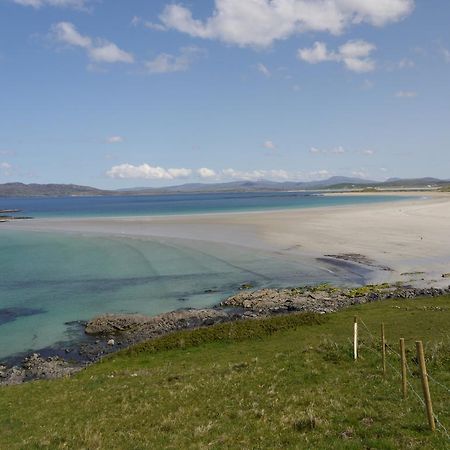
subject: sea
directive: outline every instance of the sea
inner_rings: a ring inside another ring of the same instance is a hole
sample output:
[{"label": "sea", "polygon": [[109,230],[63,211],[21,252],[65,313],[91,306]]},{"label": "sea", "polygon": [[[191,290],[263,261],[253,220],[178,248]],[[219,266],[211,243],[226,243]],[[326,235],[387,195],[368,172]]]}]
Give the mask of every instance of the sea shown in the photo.
[{"label": "sea", "polygon": [[[102,313],[140,313],[154,315],[182,308],[211,307],[248,284],[255,288],[293,286],[324,283],[345,284],[363,284],[366,273],[342,267],[331,267],[320,261],[312,263],[291,254],[227,244],[185,239],[130,237],[119,236],[57,233],[3,229],[0,222],[0,361],[6,361],[31,352],[54,348],[61,349],[82,338],[80,323]],[[406,198],[398,196],[327,196],[294,192],[276,193],[177,194],[170,195],[48,198],[0,198],[0,209],[20,209],[23,215],[39,218],[64,218],[113,217],[243,212],[339,206],[398,201]]]}]

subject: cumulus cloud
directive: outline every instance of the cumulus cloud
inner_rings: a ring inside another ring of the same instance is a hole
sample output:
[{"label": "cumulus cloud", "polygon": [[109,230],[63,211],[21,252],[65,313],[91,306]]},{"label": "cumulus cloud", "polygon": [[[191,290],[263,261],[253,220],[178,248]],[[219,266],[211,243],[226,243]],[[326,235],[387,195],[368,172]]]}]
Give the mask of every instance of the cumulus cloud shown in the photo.
[{"label": "cumulus cloud", "polygon": [[192,175],[192,171],[191,169],[183,168],[171,168],[166,172],[168,172],[170,176],[174,179],[181,178],[187,178]]},{"label": "cumulus cloud", "polygon": [[395,93],[395,97],[400,98],[413,98],[417,96],[417,92],[413,91],[406,91],[400,90],[402,91],[398,91]]},{"label": "cumulus cloud", "polygon": [[87,9],[87,5],[91,2],[88,0],[13,0],[14,3],[24,6],[29,6],[38,9],[45,6],[49,6],[70,8],[84,10],[82,9]]},{"label": "cumulus cloud", "polygon": [[375,62],[370,56],[372,52],[376,49],[375,45],[363,40],[351,40],[339,47],[337,51],[329,51],[325,42],[315,42],[311,48],[305,48],[299,49],[297,55],[299,59],[308,63],[313,64],[324,62],[338,62],[343,64],[349,70],[359,73],[369,72],[375,69]]},{"label": "cumulus cloud", "polygon": [[202,167],[198,169],[180,168],[172,168],[168,169],[158,166],[152,166],[148,164],[134,165],[126,163],[121,165],[113,166],[107,173],[108,177],[118,179],[141,179],[165,181],[172,181],[180,179],[195,178],[207,181],[228,181],[232,180],[251,181],[265,180],[276,181],[291,181],[305,179],[311,179],[324,178],[330,175],[330,171],[322,170],[310,172],[291,171],[280,169],[240,170],[229,168],[221,170],[216,170],[206,167]]},{"label": "cumulus cloud", "polygon": [[52,26],[51,31],[51,35],[56,41],[70,46],[83,48],[92,62],[99,63],[133,63],[134,59],[133,55],[121,49],[115,44],[103,39],[94,39],[88,36],[80,34],[74,25],[69,22],[60,22]]},{"label": "cumulus cloud", "polygon": [[200,178],[209,179],[217,177],[217,174],[214,170],[205,167],[198,169],[196,172],[197,174]]},{"label": "cumulus cloud", "polygon": [[179,55],[173,55],[165,53],[160,54],[154,59],[145,63],[145,66],[149,73],[155,74],[159,74],[175,72],[180,72],[188,70],[191,65],[200,57],[206,53],[202,49],[195,47],[183,47],[181,50]]},{"label": "cumulus cloud", "polygon": [[307,32],[328,32],[334,34],[340,34],[352,25],[356,24],[365,23],[376,26],[383,26],[389,23],[399,21],[411,13],[414,7],[414,0],[245,0],[215,0],[215,7],[210,17],[203,21],[195,18],[190,9],[179,4],[171,4],[165,7],[160,17],[161,22],[166,28],[189,34],[190,36],[207,39],[217,39],[227,43],[242,46],[268,47],[276,40],[286,39],[296,34]]},{"label": "cumulus cloud", "polygon": [[106,139],[106,142],[110,144],[115,144],[124,142],[124,138],[122,136],[114,135],[116,136],[111,136]]},{"label": "cumulus cloud", "polygon": [[161,180],[172,180],[180,178],[185,178],[191,175],[192,171],[190,169],[178,168],[165,169],[159,166],[150,166],[149,164],[133,165],[127,163],[115,166],[114,166],[106,173],[110,178],[129,179],[138,179]]}]

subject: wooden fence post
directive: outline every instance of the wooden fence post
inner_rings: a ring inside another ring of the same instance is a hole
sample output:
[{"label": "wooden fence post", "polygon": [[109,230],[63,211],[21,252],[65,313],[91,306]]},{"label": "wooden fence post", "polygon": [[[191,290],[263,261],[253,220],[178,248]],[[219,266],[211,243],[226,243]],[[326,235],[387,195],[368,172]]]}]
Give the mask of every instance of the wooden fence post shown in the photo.
[{"label": "wooden fence post", "polygon": [[354,360],[357,360],[358,356],[358,325],[357,318],[355,315],[354,319],[353,338],[353,346]]},{"label": "wooden fence post", "polygon": [[425,403],[427,416],[431,432],[435,432],[435,422],[433,413],[431,397],[429,388],[428,377],[426,367],[424,354],[423,345],[422,341],[416,341],[417,357],[418,357],[421,375],[422,385]]},{"label": "wooden fence post", "polygon": [[402,390],[403,398],[406,399],[407,397],[407,374],[406,357],[405,342],[404,338],[400,338],[400,347],[401,363],[402,385]]},{"label": "wooden fence post", "polygon": [[381,336],[382,356],[382,361],[383,371],[383,375],[386,376],[386,349],[385,332],[384,323],[382,323],[381,326]]}]

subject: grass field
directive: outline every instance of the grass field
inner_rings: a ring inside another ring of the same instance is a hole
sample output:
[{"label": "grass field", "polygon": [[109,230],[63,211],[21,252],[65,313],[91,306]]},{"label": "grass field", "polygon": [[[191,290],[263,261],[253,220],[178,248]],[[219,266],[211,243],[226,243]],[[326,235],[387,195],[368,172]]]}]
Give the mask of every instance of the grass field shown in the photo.
[{"label": "grass field", "polygon": [[[389,301],[363,305],[325,316],[296,315],[222,325],[209,329],[178,333],[112,356],[71,378],[49,382],[37,382],[0,389],[0,449],[7,449],[191,449],[221,448],[244,449],[442,449],[449,448],[450,442],[440,427],[433,435],[428,431],[425,411],[411,390],[407,400],[401,399],[399,374],[389,365],[386,379],[382,376],[378,337],[372,339],[364,327],[360,327],[361,337],[360,360],[353,362],[351,340],[354,314],[363,320],[373,334],[377,337],[381,321],[385,323],[388,344],[397,350],[399,337],[404,337],[407,343],[409,364],[415,376],[410,378],[415,390],[422,395],[415,360],[415,339],[424,340],[429,372],[442,386],[431,380],[430,385],[434,408],[443,425],[450,430],[450,394],[445,388],[450,386],[450,296],[431,299]],[[389,352],[388,363],[399,369],[398,357]]]}]

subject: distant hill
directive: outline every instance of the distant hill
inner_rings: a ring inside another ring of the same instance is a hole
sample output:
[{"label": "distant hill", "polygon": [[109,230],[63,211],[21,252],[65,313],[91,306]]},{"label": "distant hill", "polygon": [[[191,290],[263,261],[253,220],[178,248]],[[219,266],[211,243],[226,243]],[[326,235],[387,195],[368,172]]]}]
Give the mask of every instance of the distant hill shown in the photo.
[{"label": "distant hill", "polygon": [[0,197],[53,197],[76,196],[90,196],[114,195],[118,195],[112,191],[107,191],[85,186],[82,186],[70,184],[34,184],[12,183],[8,183],[4,184],[0,184]]},{"label": "distant hill", "polygon": [[0,184],[0,197],[50,197],[93,196],[115,196],[148,195],[187,193],[265,192],[272,192],[328,190],[381,189],[418,189],[433,188],[448,189],[450,182],[434,178],[404,179],[393,178],[384,182],[380,182],[356,178],[336,176],[323,180],[304,182],[277,182],[264,180],[254,181],[237,181],[221,183],[192,183],[158,188],[150,187],[140,187],[117,190],[104,190],[91,187],[69,184],[34,184],[12,183]]}]

